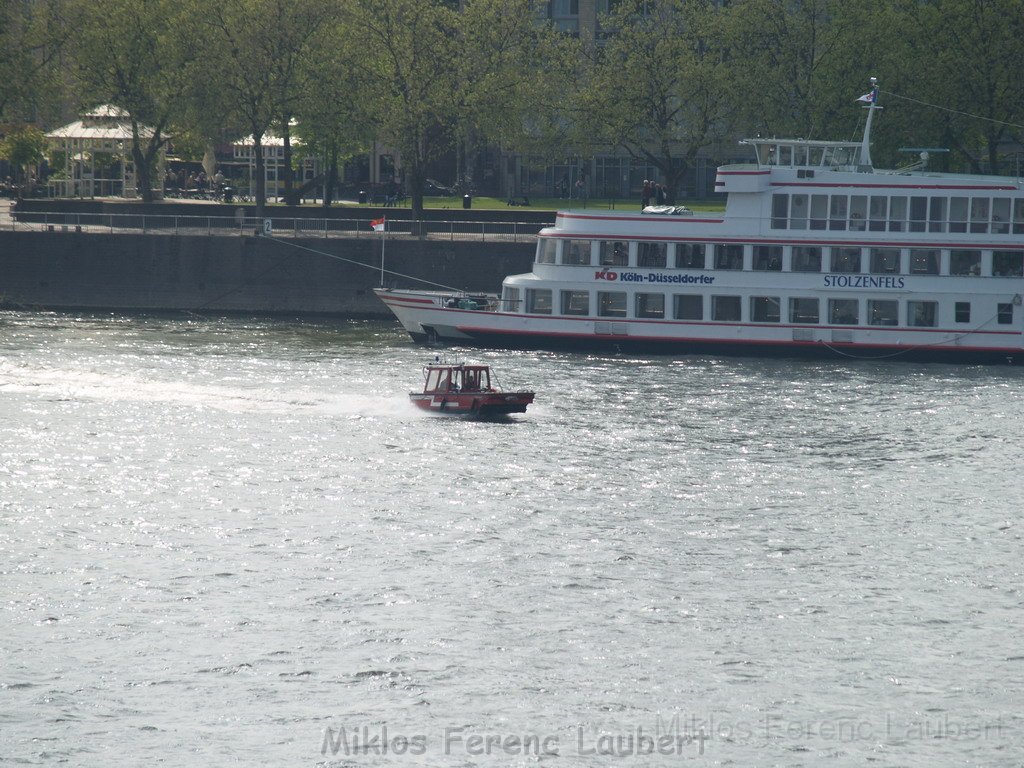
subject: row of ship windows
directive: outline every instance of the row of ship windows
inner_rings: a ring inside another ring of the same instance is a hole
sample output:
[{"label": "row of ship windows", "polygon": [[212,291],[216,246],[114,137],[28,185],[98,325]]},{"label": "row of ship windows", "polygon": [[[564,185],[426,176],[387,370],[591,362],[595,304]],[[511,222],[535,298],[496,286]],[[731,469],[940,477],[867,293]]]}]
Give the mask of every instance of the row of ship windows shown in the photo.
[{"label": "row of ship windows", "polygon": [[769,245],[649,242],[540,238],[536,258],[538,264],[560,264],[568,266],[608,266],[647,268],[668,268],[705,270],[710,262],[712,269],[799,272],[820,272],[861,273],[866,267],[869,274],[902,274],[1024,276],[1024,250],[939,249],[935,248],[879,248]]},{"label": "row of ship windows", "polygon": [[[783,323],[783,308],[787,309],[784,322],[799,324],[816,324],[886,326],[937,327],[940,320],[939,302],[922,300],[827,298],[823,317],[819,298],[810,297],[790,297],[787,301],[775,296],[749,296],[745,317],[743,297],[733,295],[672,294],[638,292],[633,295],[633,317],[641,319],[670,319],[696,321]],[[518,288],[506,287],[503,299],[506,306],[517,307],[523,300],[526,314],[555,315],[552,289],[526,289],[523,297]],[[596,296],[596,317],[629,318],[629,293],[615,291],[597,291]],[[558,296],[559,314],[567,316],[590,316],[592,299],[589,290],[561,290]],[[958,301],[953,304],[952,322],[960,324],[972,323],[971,301]],[[998,324],[1012,324],[1014,320],[1014,302],[997,303],[996,319]]]},{"label": "row of ship windows", "polygon": [[851,195],[843,194],[773,194],[771,224],[774,229],[803,230],[978,233],[1005,234],[1024,233],[1024,198],[995,197]]}]

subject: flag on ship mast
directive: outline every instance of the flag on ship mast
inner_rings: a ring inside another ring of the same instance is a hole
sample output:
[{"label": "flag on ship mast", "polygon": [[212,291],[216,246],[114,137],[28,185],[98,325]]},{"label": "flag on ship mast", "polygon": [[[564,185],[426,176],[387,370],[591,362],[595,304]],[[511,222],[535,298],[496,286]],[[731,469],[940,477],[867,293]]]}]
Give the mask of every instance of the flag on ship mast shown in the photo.
[{"label": "flag on ship mast", "polygon": [[876,85],[869,93],[863,95],[856,99],[857,102],[869,104],[873,104],[877,102],[877,95],[878,89]]},{"label": "flag on ship mast", "polygon": [[374,231],[379,232],[384,232],[386,223],[386,219],[387,218],[383,217],[375,220],[371,220],[370,225]]}]

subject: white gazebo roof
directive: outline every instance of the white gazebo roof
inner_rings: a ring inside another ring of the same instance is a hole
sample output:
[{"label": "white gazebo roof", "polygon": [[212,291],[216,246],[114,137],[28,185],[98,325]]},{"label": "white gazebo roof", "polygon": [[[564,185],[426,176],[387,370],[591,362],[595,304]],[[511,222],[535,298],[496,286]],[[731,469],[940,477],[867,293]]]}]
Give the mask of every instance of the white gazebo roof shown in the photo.
[{"label": "white gazebo roof", "polygon": [[[125,110],[113,105],[101,105],[81,115],[81,119],[68,124],[46,134],[50,139],[79,139],[101,141],[109,141],[114,140],[129,141],[133,138],[129,115]],[[154,135],[153,129],[147,126],[139,126],[140,137],[149,138]]]}]

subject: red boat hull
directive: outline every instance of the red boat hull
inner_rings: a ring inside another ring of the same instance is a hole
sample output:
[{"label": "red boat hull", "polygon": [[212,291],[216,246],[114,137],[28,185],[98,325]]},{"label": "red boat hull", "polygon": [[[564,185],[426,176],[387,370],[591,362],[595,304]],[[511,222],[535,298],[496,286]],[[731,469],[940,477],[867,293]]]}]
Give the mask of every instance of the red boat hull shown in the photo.
[{"label": "red boat hull", "polygon": [[474,392],[463,393],[448,392],[435,394],[423,393],[410,393],[410,399],[418,407],[427,411],[452,415],[462,415],[483,417],[525,412],[529,404],[533,402],[536,393],[530,392]]}]

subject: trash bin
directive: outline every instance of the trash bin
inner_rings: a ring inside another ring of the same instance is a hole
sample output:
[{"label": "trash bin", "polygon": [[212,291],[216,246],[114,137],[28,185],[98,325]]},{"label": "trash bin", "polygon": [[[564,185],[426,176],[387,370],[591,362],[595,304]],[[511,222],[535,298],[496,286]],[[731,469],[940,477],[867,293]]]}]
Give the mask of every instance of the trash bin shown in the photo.
[{"label": "trash bin", "polygon": [[366,204],[368,200],[368,196],[366,191],[360,190],[358,193],[358,204]]},{"label": "trash bin", "polygon": [[463,209],[471,209],[472,201],[472,197],[470,194],[466,194],[463,198],[462,205]]},{"label": "trash bin", "polygon": [[223,199],[224,203],[229,204],[233,202],[233,196],[235,192],[234,188],[226,185],[223,189]]}]

